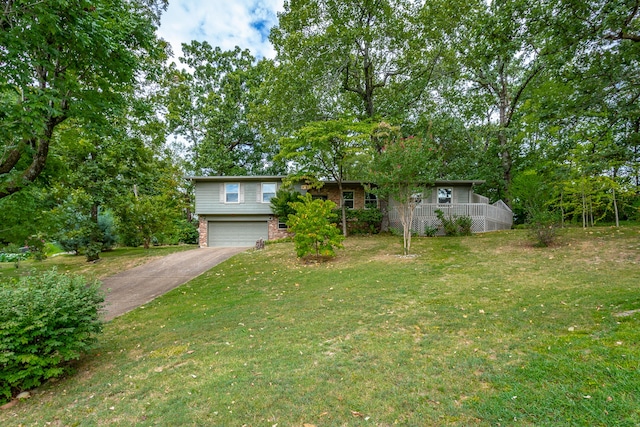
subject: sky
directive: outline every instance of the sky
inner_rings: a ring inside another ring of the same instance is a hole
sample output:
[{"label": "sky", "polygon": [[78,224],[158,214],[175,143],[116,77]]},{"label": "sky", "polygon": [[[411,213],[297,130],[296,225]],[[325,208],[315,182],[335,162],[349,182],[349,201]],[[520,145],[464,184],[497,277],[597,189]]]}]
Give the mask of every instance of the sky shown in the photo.
[{"label": "sky", "polygon": [[218,46],[224,50],[229,50],[237,46],[243,49],[249,49],[255,58],[271,58],[275,57],[275,52],[268,39],[270,28],[277,24],[277,13],[283,10],[283,0],[169,0],[168,10],[163,14],[160,27],[158,31],[159,36],[171,44],[175,62],[181,54],[181,44],[195,40],[208,42],[213,46]]}]

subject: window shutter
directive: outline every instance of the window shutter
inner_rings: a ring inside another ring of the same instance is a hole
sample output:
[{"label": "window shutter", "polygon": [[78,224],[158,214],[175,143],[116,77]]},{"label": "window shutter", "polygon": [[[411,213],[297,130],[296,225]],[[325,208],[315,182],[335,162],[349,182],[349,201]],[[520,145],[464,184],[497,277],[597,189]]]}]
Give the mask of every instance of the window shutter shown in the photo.
[{"label": "window shutter", "polygon": [[244,203],[244,184],[240,183],[239,186],[239,203]]},{"label": "window shutter", "polygon": [[260,183],[256,183],[256,202],[261,203],[262,201],[262,184]]},{"label": "window shutter", "polygon": [[219,195],[219,199],[221,203],[224,203],[225,201],[225,185],[224,183],[220,183],[219,185],[218,183]]}]

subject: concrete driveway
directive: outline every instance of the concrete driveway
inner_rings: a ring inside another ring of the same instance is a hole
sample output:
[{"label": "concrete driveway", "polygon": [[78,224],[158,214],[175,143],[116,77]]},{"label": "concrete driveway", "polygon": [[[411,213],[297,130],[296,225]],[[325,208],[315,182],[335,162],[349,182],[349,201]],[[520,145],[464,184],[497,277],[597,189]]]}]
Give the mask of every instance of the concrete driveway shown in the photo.
[{"label": "concrete driveway", "polygon": [[234,248],[203,248],[174,253],[159,259],[104,279],[102,288],[105,293],[105,309],[104,320],[110,320],[150,301],[176,287],[187,282],[233,256],[248,249],[243,247]]}]

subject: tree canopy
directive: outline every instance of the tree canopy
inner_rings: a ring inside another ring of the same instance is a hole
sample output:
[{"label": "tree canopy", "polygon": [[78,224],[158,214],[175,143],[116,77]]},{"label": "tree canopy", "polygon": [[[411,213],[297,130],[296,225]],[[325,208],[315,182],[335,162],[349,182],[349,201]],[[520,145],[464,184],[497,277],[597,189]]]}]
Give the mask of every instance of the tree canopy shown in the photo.
[{"label": "tree canopy", "polygon": [[[4,0],[0,15],[0,241],[17,241],[40,230],[68,229],[78,214],[96,231],[98,212],[108,212],[130,241],[147,241],[162,233],[156,230],[190,220],[189,186],[181,181],[180,175],[250,175],[296,173],[335,181],[368,180],[368,165],[390,157],[398,141],[437,152],[437,161],[427,160],[430,179],[478,179],[486,182],[477,192],[512,205],[520,221],[532,216],[531,211],[556,211],[563,220],[592,225],[601,220],[640,219],[640,8],[635,0],[486,1],[438,0],[420,3],[409,0],[287,0],[270,35],[276,56],[258,59],[242,46],[227,50],[197,40],[184,45],[179,64],[165,64],[170,47],[154,34],[167,0],[28,1]],[[400,161],[406,174],[418,176],[425,170],[412,168],[416,161]],[[156,214],[142,222],[140,210]],[[373,124],[388,123],[387,133]],[[152,209],[160,203],[169,209]]]}]

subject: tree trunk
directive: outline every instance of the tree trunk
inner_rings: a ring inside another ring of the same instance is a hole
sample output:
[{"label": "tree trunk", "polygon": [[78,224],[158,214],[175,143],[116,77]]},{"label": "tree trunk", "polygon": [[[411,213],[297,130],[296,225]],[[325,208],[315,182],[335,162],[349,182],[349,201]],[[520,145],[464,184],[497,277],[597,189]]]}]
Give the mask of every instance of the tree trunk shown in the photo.
[{"label": "tree trunk", "polygon": [[618,210],[616,197],[615,188],[612,188],[613,199],[614,213],[615,217],[615,221],[616,227],[619,227],[619,214]]},{"label": "tree trunk", "polygon": [[379,207],[382,215],[381,226],[381,232],[388,232],[390,228],[389,214],[388,210],[389,208],[389,200],[386,198],[379,198]]},{"label": "tree trunk", "polygon": [[339,191],[339,195],[341,203],[342,227],[343,231],[343,236],[347,238],[347,232],[346,213],[346,209],[344,201],[343,192],[342,182],[341,179],[338,183]]}]

